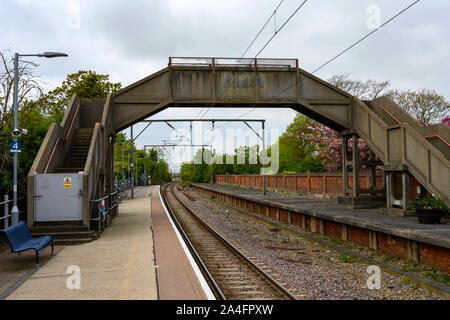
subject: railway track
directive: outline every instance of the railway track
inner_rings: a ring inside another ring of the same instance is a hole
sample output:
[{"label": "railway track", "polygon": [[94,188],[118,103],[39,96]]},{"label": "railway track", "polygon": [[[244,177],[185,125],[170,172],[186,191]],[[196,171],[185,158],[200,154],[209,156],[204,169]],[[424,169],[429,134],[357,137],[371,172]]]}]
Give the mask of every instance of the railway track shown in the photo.
[{"label": "railway track", "polygon": [[281,300],[296,300],[297,298],[273,278],[254,263],[238,249],[225,239],[190,209],[188,205],[181,200],[180,193],[173,182],[162,187],[161,194],[164,202],[173,220],[183,237],[217,299],[243,300],[258,299]]}]

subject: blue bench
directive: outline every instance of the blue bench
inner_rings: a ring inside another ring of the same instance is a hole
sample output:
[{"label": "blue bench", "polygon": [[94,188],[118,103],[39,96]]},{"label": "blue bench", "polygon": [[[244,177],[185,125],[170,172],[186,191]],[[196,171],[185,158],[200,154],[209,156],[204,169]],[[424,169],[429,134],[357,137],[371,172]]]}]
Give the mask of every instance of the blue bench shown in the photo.
[{"label": "blue bench", "polygon": [[0,231],[5,234],[10,245],[11,251],[19,254],[24,251],[32,249],[35,250],[36,256],[36,265],[39,266],[39,251],[40,251],[46,248],[50,245],[52,246],[52,255],[54,255],[54,251],[53,236],[44,236],[37,238],[33,238],[30,233],[26,223],[22,221],[18,223],[5,229]]}]

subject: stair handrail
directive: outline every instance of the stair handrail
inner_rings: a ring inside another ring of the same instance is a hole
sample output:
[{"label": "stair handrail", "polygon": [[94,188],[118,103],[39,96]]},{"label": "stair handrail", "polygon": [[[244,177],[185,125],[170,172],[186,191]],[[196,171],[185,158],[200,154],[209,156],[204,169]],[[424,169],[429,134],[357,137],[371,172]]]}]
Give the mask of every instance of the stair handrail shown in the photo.
[{"label": "stair handrail", "polygon": [[[450,147],[450,144],[445,138],[438,134],[435,134],[431,135],[425,135],[424,138],[428,139],[433,138],[437,138],[443,142],[448,146]],[[387,114],[398,124],[402,123],[390,112],[382,105],[378,106]]]},{"label": "stair handrail", "polygon": [[[43,173],[46,174],[48,170],[50,164],[52,160],[55,153],[57,147],[60,141],[63,140],[67,142],[73,127],[73,125],[77,117],[80,106],[80,101],[78,101],[75,111],[72,116],[71,122],[69,127],[65,135],[66,136],[58,136],[46,165]],[[64,119],[63,119],[61,127],[64,127],[67,120],[67,118],[70,113],[72,104],[71,104],[67,110],[67,112]],[[75,94],[72,98],[72,102],[75,102],[76,98]]]},{"label": "stair handrail", "polygon": [[[431,169],[433,164],[431,162],[431,155],[441,163],[443,167],[445,167],[450,171],[450,162],[442,153],[439,149],[438,149],[408,123],[406,122],[390,126],[380,119],[378,115],[370,108],[366,106],[363,102],[356,98],[354,98],[355,105],[368,114],[368,120],[372,119],[377,123],[384,132],[384,141],[388,141],[389,137],[389,131],[394,130],[402,130],[401,137],[403,140],[403,150],[401,150],[402,156],[401,154],[400,164],[407,165],[409,172],[414,175],[419,182],[430,189],[439,196],[443,198],[447,205],[450,205],[450,198],[448,191],[443,193],[438,190],[435,184],[431,180]],[[427,171],[424,177],[419,168],[410,160],[406,156],[406,151],[405,142],[407,134],[413,136],[426,150],[429,155],[427,155]],[[362,131],[362,127],[355,128],[357,133],[368,145],[371,150],[377,150],[381,154],[377,155],[384,161],[385,165],[392,161],[388,150],[381,150],[366,132]]]},{"label": "stair handrail", "polygon": [[106,158],[105,154],[107,153],[108,141],[107,143],[110,127],[111,114],[109,110],[111,107],[111,95],[108,95],[105,102],[101,122],[96,122],[89,149],[83,174],[83,209],[84,215],[83,219],[87,221],[90,220],[91,204],[91,200],[95,197],[98,185],[100,170],[104,166]]}]

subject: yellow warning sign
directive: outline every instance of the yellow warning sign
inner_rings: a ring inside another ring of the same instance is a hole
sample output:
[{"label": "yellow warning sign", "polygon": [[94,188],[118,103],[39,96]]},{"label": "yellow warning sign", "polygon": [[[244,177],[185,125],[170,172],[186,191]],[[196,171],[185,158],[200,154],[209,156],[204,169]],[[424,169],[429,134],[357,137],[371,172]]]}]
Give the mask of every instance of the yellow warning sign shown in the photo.
[{"label": "yellow warning sign", "polygon": [[69,189],[72,188],[72,179],[69,177],[65,177],[64,180],[64,187],[65,189]]}]

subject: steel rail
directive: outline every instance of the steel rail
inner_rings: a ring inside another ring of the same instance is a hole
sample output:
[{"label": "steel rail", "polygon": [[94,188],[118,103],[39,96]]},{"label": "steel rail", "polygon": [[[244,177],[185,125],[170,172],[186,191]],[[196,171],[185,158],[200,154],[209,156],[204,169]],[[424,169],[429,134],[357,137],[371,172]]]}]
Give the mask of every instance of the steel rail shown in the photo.
[{"label": "steel rail", "polygon": [[169,183],[161,186],[161,194],[162,200],[178,230],[183,238],[189,250],[198,264],[200,269],[202,273],[206,278],[207,282],[209,282],[210,286],[214,293],[217,299],[223,300],[227,300],[223,292],[217,283],[209,270],[203,261],[192,243],[179,222],[173,210],[168,201],[166,193],[166,188],[171,184]]},{"label": "steel rail", "polygon": [[[183,203],[183,201],[177,196],[175,192],[172,193],[174,197],[191,216],[195,219],[204,227],[216,238],[222,242],[228,248],[261,276],[283,295],[289,299],[293,300],[297,300],[299,299],[288,290],[280,283],[269,274],[263,270],[242,252],[236,247],[223,237],[216,231],[206,222],[202,219]],[[172,187],[176,184],[172,183],[170,184]]]}]

